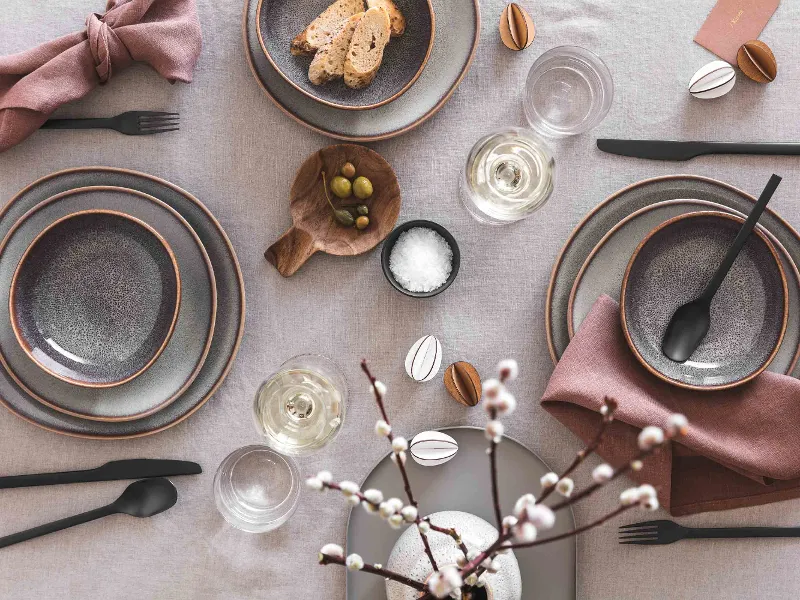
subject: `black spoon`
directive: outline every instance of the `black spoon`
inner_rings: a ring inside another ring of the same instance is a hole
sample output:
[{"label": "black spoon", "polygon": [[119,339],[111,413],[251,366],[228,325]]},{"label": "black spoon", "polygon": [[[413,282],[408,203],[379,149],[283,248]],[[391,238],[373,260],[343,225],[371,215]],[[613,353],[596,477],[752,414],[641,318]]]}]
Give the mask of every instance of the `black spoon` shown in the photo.
[{"label": "black spoon", "polygon": [[713,298],[732,266],[782,179],[777,175],[773,174],[711,280],[698,298],[678,308],[671,318],[662,341],[662,351],[666,357],[678,363],[685,363],[707,335],[710,325],[710,306]]},{"label": "black spoon", "polygon": [[170,481],[164,478],[158,478],[138,481],[130,484],[116,501],[104,507],[33,528],[28,530],[0,538],[0,549],[9,546],[38,537],[115,514],[125,514],[140,518],[150,517],[165,511],[175,505],[178,497],[176,488]]}]

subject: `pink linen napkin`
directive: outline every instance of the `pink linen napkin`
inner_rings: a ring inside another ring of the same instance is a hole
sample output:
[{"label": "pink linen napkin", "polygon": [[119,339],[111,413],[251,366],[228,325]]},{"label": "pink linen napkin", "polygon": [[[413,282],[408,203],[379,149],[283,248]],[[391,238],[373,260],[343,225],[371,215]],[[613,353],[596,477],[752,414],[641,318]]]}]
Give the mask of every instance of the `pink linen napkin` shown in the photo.
[{"label": "pink linen napkin", "polygon": [[543,407],[586,442],[596,433],[600,420],[597,414],[605,396],[613,397],[619,404],[613,426],[599,450],[601,456],[616,466],[628,461],[636,451],[636,437],[641,428],[650,424],[664,426],[669,415],[676,412],[685,414],[691,423],[688,435],[648,459],[643,470],[633,475],[638,481],[652,483],[658,490],[661,504],[675,516],[761,504],[800,497],[800,380],[766,371],[747,384],[728,390],[713,392],[698,392],[675,387],[650,374],[638,361],[628,347],[622,331],[618,304],[607,295],[598,299],[556,367],[542,399]]},{"label": "pink linen napkin", "polygon": [[194,0],[109,0],[105,15],[92,14],[87,17],[85,30],[70,34],[21,53],[0,57],[0,153],[25,139],[40,127],[53,111],[63,104],[82,98],[97,86],[106,82],[116,72],[137,61],[148,63],[162,76],[172,81],[191,82],[193,69],[201,51],[201,31]]}]

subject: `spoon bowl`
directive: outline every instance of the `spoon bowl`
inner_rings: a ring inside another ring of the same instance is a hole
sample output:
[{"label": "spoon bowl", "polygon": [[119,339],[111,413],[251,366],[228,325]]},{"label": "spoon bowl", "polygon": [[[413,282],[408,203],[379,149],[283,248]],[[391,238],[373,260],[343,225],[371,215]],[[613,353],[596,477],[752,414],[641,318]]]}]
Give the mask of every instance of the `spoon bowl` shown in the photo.
[{"label": "spoon bowl", "polygon": [[129,485],[118,499],[111,505],[120,513],[140,518],[151,517],[167,510],[177,503],[178,495],[175,487],[167,478],[157,478],[137,481]]}]

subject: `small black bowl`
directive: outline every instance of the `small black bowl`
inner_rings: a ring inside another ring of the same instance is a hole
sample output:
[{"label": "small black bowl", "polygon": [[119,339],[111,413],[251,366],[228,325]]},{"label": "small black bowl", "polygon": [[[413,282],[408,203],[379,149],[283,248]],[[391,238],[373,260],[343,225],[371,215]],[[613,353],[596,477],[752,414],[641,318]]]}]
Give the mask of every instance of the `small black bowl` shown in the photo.
[{"label": "small black bowl", "polygon": [[[383,245],[381,258],[384,275],[391,285],[406,296],[417,298],[429,298],[440,294],[450,286],[457,276],[460,265],[460,251],[456,240],[448,230],[439,224],[426,220],[413,220],[396,227],[389,235]],[[453,252],[452,263],[452,270],[447,280],[438,288],[429,292],[413,292],[406,289],[396,280],[390,269],[389,264],[391,252],[401,233],[417,227],[431,229],[440,234],[449,244]]]}]

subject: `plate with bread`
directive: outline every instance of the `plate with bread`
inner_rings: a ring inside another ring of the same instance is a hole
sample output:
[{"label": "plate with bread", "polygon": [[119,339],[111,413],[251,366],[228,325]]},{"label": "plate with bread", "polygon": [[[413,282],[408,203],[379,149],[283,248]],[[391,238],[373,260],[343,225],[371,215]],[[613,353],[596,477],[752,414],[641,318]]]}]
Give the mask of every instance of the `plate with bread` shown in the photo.
[{"label": "plate with bread", "polygon": [[346,110],[364,110],[377,108],[395,100],[412,87],[424,70],[433,49],[435,33],[435,15],[431,0],[282,0],[260,0],[258,10],[258,38],[264,54],[276,71],[297,90],[325,105]]}]

